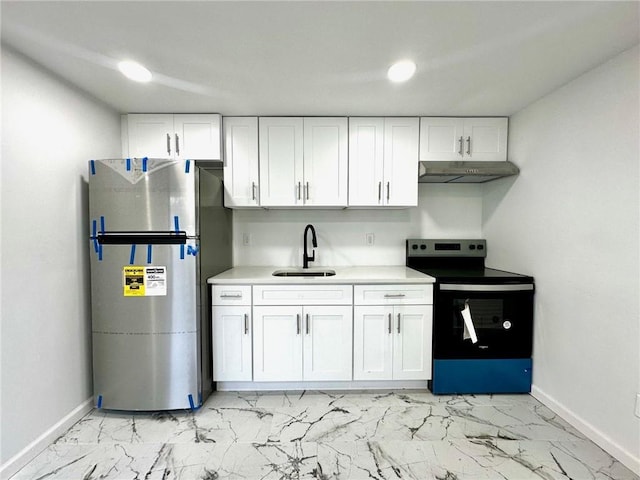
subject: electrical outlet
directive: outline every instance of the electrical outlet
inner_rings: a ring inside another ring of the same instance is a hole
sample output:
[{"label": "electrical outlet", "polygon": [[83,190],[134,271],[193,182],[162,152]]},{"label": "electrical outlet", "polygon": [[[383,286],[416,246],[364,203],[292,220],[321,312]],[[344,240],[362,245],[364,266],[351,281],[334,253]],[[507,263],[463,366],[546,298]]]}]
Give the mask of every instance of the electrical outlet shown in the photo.
[{"label": "electrical outlet", "polygon": [[365,236],[365,241],[367,246],[373,246],[375,242],[375,237],[374,233],[367,233]]},{"label": "electrical outlet", "polygon": [[251,245],[251,235],[248,233],[243,233],[242,239],[243,241],[243,245],[245,246],[247,246]]},{"label": "electrical outlet", "polygon": [[636,397],[635,411],[635,415],[640,418],[640,393],[638,393]]}]

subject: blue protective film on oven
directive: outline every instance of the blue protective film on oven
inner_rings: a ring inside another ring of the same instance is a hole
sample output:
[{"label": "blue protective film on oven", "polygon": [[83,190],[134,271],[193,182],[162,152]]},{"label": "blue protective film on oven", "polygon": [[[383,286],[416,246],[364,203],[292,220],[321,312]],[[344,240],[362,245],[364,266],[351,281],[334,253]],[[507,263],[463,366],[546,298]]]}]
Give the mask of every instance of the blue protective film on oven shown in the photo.
[{"label": "blue protective film on oven", "polygon": [[431,389],[434,394],[479,394],[508,393],[527,393],[531,391],[532,371],[532,358],[518,358],[514,359],[433,359],[433,378],[431,384]]}]

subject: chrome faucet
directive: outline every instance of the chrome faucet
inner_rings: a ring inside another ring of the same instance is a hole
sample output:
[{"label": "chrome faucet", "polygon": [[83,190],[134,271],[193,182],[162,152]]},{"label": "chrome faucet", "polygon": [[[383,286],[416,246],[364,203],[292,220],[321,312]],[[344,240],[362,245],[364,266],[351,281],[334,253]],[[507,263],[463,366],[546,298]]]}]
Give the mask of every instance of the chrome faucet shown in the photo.
[{"label": "chrome faucet", "polygon": [[312,236],[312,244],[314,248],[317,248],[317,242],[316,233],[314,228],[311,224],[307,224],[305,228],[304,233],[304,243],[303,264],[303,268],[308,268],[309,261],[315,261],[315,251],[313,251],[311,256],[308,255],[307,245],[308,243],[307,238],[307,234],[309,230],[311,230]]}]

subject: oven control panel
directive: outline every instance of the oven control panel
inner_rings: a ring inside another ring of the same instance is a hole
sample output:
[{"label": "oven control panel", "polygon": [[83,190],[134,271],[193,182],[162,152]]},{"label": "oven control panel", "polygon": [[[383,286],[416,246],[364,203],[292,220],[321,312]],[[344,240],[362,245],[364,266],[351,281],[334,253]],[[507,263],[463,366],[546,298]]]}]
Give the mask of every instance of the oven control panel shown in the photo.
[{"label": "oven control panel", "polygon": [[486,240],[482,239],[467,239],[461,240],[439,239],[409,239],[406,241],[407,257],[480,257],[485,258],[487,249]]}]

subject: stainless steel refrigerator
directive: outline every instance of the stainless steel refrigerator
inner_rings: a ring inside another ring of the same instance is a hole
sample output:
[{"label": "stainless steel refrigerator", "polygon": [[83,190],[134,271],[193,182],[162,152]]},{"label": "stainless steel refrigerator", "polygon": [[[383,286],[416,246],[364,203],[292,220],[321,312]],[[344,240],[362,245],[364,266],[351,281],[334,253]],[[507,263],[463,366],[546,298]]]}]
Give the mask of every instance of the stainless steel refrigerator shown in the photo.
[{"label": "stainless steel refrigerator", "polygon": [[231,267],[232,245],[231,211],[223,207],[221,171],[198,168],[192,160],[132,159],[93,160],[89,162],[89,195],[94,399],[96,407],[105,409],[143,411],[197,408],[212,391],[210,294],[205,279]]}]

